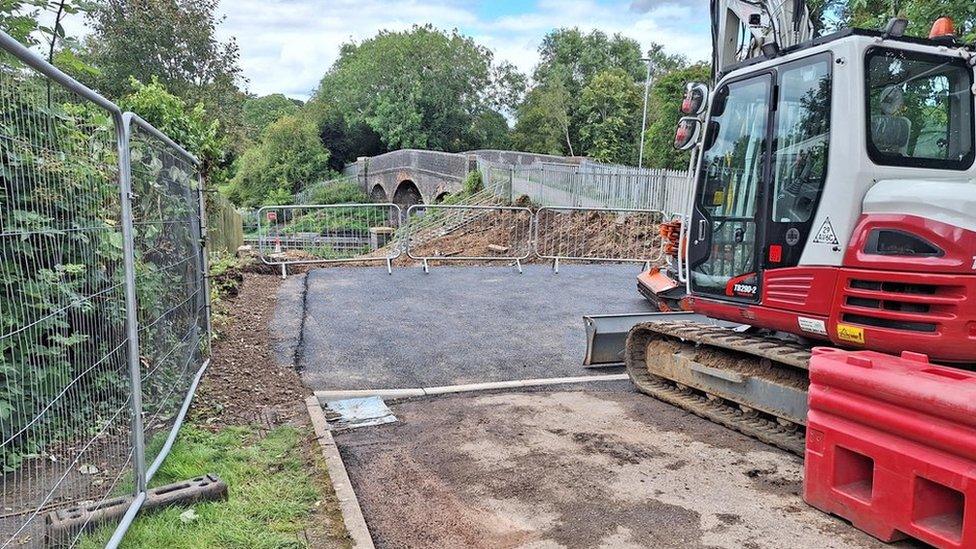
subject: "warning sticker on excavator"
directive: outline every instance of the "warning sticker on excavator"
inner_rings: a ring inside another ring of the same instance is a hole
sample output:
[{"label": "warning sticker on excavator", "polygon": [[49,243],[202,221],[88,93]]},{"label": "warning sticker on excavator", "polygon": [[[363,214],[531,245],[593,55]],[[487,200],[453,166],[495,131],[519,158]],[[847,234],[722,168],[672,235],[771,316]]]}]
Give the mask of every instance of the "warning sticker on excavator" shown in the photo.
[{"label": "warning sticker on excavator", "polygon": [[835,245],[839,244],[836,234],[828,217],[821,226],[813,241],[814,243]]},{"label": "warning sticker on excavator", "polygon": [[837,324],[837,334],[839,339],[849,342],[859,344],[865,344],[865,336],[864,329],[859,327],[842,324]]}]

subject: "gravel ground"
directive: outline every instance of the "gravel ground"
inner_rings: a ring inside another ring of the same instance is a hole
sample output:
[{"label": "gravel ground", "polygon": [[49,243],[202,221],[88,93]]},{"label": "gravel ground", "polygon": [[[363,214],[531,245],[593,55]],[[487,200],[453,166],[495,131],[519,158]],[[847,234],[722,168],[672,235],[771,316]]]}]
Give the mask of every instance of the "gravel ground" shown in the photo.
[{"label": "gravel ground", "polygon": [[338,433],[336,438],[377,547],[521,547],[802,548],[886,547],[842,522],[805,505],[800,498],[802,463],[799,459],[622,387],[595,384],[586,389],[487,394],[410,401],[392,406],[399,423]]},{"label": "gravel ground", "polygon": [[[419,268],[395,269],[392,277],[382,268],[319,269],[308,273],[306,311],[296,363],[306,385],[315,390],[398,388],[595,374],[581,367],[586,344],[582,320],[584,314],[650,311],[650,305],[635,291],[638,265],[562,265],[558,275],[545,265],[527,265],[521,275],[511,266],[434,267],[426,276]],[[288,309],[278,312],[279,361],[287,361],[300,323],[290,311],[298,310],[302,287],[290,280],[278,300]]]}]

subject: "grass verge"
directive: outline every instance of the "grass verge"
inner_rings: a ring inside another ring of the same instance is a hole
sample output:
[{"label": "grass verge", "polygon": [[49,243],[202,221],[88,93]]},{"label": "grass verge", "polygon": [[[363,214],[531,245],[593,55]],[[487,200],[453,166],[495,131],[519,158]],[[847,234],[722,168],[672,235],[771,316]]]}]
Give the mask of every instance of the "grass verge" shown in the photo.
[{"label": "grass verge", "polygon": [[[191,508],[177,507],[139,516],[126,535],[122,546],[136,548],[210,548],[215,547],[292,548],[349,545],[332,533],[323,531],[321,512],[323,495],[321,479],[326,478],[323,464],[314,459],[318,452],[308,450],[308,435],[301,429],[288,425],[277,427],[264,434],[251,427],[228,427],[216,433],[187,424],[182,430],[173,449],[154,479],[153,486],[168,484],[210,472],[215,473],[228,483],[230,490],[229,501],[195,505]],[[80,546],[88,548],[103,547],[115,526],[101,529],[84,539]]]}]

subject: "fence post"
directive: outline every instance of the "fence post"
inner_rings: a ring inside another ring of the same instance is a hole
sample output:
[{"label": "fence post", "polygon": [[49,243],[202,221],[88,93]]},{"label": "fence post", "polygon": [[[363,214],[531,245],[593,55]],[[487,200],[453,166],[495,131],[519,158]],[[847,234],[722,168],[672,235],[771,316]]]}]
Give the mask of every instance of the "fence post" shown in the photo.
[{"label": "fence post", "polygon": [[[201,271],[200,275],[204,292],[204,304],[208,350],[211,342],[212,332],[212,320],[210,284],[209,271],[209,249],[207,245],[208,235],[208,228],[205,193],[204,190],[205,181],[201,170],[198,174],[198,187],[197,191],[199,203],[199,219],[200,239]],[[228,250],[228,252],[236,254],[236,250]]]},{"label": "fence post", "polygon": [[509,204],[514,204],[514,187],[515,169],[515,165],[510,165],[509,174]]},{"label": "fence post", "polygon": [[146,491],[146,472],[144,430],[142,414],[142,397],[137,300],[136,293],[134,227],[132,204],[133,193],[132,184],[130,145],[131,127],[131,114],[125,113],[118,122],[117,134],[118,144],[122,231],[123,239],[123,262],[125,281],[126,330],[128,342],[127,354],[130,377],[133,439],[133,450],[136,496]]}]

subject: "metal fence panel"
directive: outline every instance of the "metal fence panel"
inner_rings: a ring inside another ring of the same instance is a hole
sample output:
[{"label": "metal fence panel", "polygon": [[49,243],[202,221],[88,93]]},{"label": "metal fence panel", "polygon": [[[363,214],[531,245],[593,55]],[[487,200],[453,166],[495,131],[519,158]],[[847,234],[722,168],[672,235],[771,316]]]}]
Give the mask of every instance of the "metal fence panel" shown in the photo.
[{"label": "metal fence panel", "polygon": [[[0,32],[0,423],[3,508],[0,512],[0,543],[5,545],[76,544],[89,522],[68,529],[44,531],[49,512],[69,517],[73,508],[98,509],[110,506],[126,512],[108,545],[116,545],[145,498],[146,482],[168,451],[207,359],[210,329],[206,255],[203,244],[206,219],[195,160],[162,134],[70,78]],[[153,443],[147,451],[144,435]]]},{"label": "metal fence panel", "polygon": [[537,210],[535,222],[535,251],[540,258],[554,260],[557,268],[559,260],[576,260],[653,263],[662,260],[664,243],[659,232],[659,224],[667,218],[662,212],[652,210],[570,207],[544,207]]},{"label": "metal fence panel", "polygon": [[48,511],[80,502],[101,502],[131,488],[133,480],[132,419],[128,351],[119,164],[121,112],[111,104],[64,77],[22,63],[34,58],[0,33],[0,46],[9,53],[0,52],[0,191],[0,431],[0,464],[3,468],[0,538],[5,545],[34,545],[44,541],[44,516]]},{"label": "metal fence panel", "polygon": [[131,173],[132,209],[137,274],[136,281],[144,438],[146,446],[147,482],[158,467],[182,420],[181,412],[209,356],[208,317],[209,302],[203,241],[200,176],[196,160],[151,126],[135,116],[126,114]]},{"label": "metal fence panel", "polygon": [[258,212],[258,252],[263,262],[270,265],[321,264],[357,261],[385,261],[390,271],[392,261],[401,254],[400,247],[393,245],[396,228],[401,224],[402,212],[398,205],[390,203],[371,204],[295,205],[262,207]]},{"label": "metal fence panel", "polygon": [[[521,272],[521,262],[532,254],[532,235],[533,215],[531,210],[525,207],[493,206],[427,205],[418,204],[410,207],[407,212],[407,231],[406,248],[408,257],[423,262],[425,271],[429,270],[429,260],[450,261],[514,261]],[[437,238],[451,234],[451,249],[441,249]],[[431,227],[425,230],[421,227]]]},{"label": "metal fence panel", "polygon": [[690,182],[687,172],[603,165],[591,163],[576,165],[553,163],[541,163],[527,166],[512,166],[511,195],[515,198],[525,195],[534,203],[543,206],[557,206],[601,208],[646,209],[674,213],[682,211]]}]

